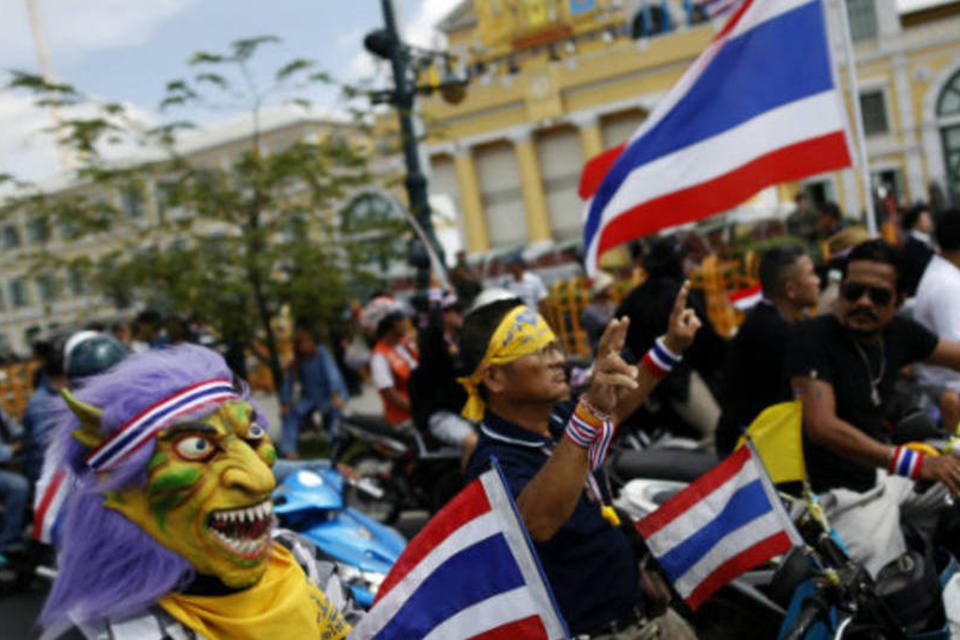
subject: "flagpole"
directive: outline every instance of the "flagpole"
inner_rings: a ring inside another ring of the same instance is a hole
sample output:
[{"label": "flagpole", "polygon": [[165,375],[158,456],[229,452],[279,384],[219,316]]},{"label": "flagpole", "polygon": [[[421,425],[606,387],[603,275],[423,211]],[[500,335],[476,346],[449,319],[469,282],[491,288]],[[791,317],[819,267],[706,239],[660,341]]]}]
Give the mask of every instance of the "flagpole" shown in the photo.
[{"label": "flagpole", "polygon": [[854,122],[852,128],[856,137],[857,144],[860,161],[860,171],[866,207],[866,223],[868,231],[871,236],[876,237],[878,233],[874,203],[872,196],[869,165],[863,128],[861,108],[859,98],[859,90],[856,75],[854,53],[845,0],[835,0],[834,4],[839,7],[839,14],[848,79],[848,83],[854,115]]}]

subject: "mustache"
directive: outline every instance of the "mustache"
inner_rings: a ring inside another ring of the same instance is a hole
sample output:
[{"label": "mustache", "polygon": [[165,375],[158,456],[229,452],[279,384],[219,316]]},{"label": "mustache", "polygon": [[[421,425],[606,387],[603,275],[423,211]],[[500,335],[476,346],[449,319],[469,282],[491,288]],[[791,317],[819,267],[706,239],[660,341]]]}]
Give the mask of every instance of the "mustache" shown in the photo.
[{"label": "mustache", "polygon": [[877,314],[872,310],[868,308],[864,307],[856,307],[848,313],[848,318],[861,317],[876,321],[880,319]]}]

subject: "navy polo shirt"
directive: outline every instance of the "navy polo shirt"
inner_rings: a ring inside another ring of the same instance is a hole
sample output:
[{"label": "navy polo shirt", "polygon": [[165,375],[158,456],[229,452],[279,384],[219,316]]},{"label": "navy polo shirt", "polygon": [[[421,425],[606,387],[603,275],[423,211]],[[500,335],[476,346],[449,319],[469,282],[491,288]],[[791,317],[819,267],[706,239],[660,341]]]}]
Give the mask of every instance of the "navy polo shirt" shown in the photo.
[{"label": "navy polo shirt", "polygon": [[[625,535],[601,516],[599,505],[584,491],[571,517],[550,540],[534,544],[561,611],[572,634],[589,632],[629,614],[641,601],[638,564]],[[547,461],[550,452],[562,435],[565,425],[575,406],[571,403],[560,403],[550,417],[550,427],[553,437],[548,438],[506,421],[487,410],[481,425],[479,442],[467,468],[467,479],[471,481],[490,468],[491,455],[497,458],[512,494],[516,498]],[[609,503],[605,478],[601,470],[595,474],[605,500]]]}]

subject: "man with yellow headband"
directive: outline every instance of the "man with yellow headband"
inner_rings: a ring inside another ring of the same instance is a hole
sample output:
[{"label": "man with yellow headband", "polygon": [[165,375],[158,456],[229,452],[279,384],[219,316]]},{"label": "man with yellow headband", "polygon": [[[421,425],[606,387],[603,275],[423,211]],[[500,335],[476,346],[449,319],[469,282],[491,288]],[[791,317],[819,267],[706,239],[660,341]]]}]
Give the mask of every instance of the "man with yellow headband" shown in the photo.
[{"label": "man with yellow headband", "polygon": [[644,613],[640,570],[628,539],[616,523],[601,466],[618,420],[630,414],[680,359],[701,324],[693,311],[685,308],[689,286],[687,282],[677,296],[666,335],[660,338],[638,366],[630,366],[620,356],[629,322],[626,318],[613,320],[600,339],[590,387],[577,404],[569,403],[570,391],[563,368],[564,358],[555,335],[540,315],[517,300],[496,301],[471,312],[464,321],[461,351],[464,370],[471,374],[460,380],[469,393],[464,416],[480,421],[480,440],[466,472],[470,481],[489,468],[491,457],[496,457],[536,547],[542,565],[572,634],[595,637],[642,638],[692,638],[692,633],[674,613],[649,621]]}]

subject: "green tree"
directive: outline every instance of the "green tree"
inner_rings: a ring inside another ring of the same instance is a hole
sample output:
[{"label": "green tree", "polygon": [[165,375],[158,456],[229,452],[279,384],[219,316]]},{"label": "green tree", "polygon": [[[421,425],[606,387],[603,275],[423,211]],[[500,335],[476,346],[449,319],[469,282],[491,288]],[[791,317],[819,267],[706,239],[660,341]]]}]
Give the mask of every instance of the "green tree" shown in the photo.
[{"label": "green tree", "polygon": [[[99,290],[120,305],[136,301],[203,316],[216,324],[223,337],[248,343],[262,337],[275,385],[279,388],[283,375],[273,321],[286,304],[294,315],[327,325],[337,322],[347,301],[350,283],[365,276],[353,267],[349,236],[338,233],[336,208],[375,179],[369,170],[368,131],[362,114],[355,113],[328,135],[296,138],[265,153],[262,120],[265,107],[288,101],[309,110],[310,102],[297,95],[319,84],[334,82],[310,60],[296,59],[278,69],[266,83],[255,75],[252,62],[259,48],[277,41],[276,37],[261,37],[233,42],[225,53],[198,52],[188,61],[192,76],[168,82],[160,108],[164,114],[183,107],[241,108],[251,119],[251,129],[227,167],[219,161],[198,160],[182,150],[181,137],[194,126],[180,119],[146,127],[126,105],[93,101],[72,86],[47,82],[34,75],[12,71],[8,89],[33,92],[37,106],[55,105],[72,114],[54,132],[81,159],[73,177],[84,188],[51,194],[7,176],[0,176],[17,190],[0,211],[0,217],[22,215],[59,229],[62,237],[77,241],[102,237],[111,250],[97,255],[57,256],[43,245],[32,258],[47,266],[86,270]],[[137,145],[157,151],[155,159],[135,164],[116,163],[103,157],[108,146]],[[155,184],[159,218],[148,222],[138,218],[147,184]],[[119,192],[120,206],[97,194]]]}]

